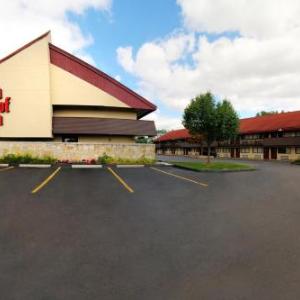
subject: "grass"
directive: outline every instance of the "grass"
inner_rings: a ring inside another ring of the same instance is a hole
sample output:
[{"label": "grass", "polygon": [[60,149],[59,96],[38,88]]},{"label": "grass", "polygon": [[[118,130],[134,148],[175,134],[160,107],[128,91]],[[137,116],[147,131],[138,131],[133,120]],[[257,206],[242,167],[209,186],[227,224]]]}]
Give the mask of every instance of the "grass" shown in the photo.
[{"label": "grass", "polygon": [[196,171],[233,171],[250,170],[254,170],[255,169],[251,166],[246,164],[237,163],[223,162],[212,162],[208,164],[204,162],[172,162],[172,164],[178,167]]},{"label": "grass", "polygon": [[97,162],[100,164],[130,164],[134,165],[141,164],[150,165],[155,163],[155,160],[147,159],[148,158],[133,159],[129,159],[115,158],[108,156],[105,152],[102,156],[98,157],[98,158]]},{"label": "grass", "polygon": [[55,158],[48,156],[41,157],[33,156],[30,154],[19,155],[13,154],[8,154],[1,157],[0,158],[0,163],[17,164],[52,164],[56,162],[57,161]]}]

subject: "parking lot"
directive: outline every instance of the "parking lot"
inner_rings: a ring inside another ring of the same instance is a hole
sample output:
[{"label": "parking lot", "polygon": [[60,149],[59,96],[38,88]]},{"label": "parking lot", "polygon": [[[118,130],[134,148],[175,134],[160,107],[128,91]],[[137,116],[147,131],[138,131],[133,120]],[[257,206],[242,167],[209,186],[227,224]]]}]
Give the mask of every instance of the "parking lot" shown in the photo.
[{"label": "parking lot", "polygon": [[300,293],[300,217],[300,167],[288,164],[256,162],[257,171],[236,173],[199,173],[162,166],[138,168],[71,169],[67,168],[37,169],[1,168],[0,173],[0,294],[2,299],[162,299],[299,299]]}]

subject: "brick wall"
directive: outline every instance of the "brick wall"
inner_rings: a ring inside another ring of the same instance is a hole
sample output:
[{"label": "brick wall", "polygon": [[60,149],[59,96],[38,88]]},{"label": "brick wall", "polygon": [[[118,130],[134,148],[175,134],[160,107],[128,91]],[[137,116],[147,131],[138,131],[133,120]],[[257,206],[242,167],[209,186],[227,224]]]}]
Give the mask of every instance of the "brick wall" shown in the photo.
[{"label": "brick wall", "polygon": [[30,154],[36,156],[51,156],[61,160],[73,160],[92,159],[96,159],[105,153],[109,156],[115,158],[130,159],[134,160],[143,158],[150,159],[155,159],[155,145],[149,144],[117,144],[95,143],[72,143],[50,142],[20,142],[0,141],[0,156],[7,154]]}]

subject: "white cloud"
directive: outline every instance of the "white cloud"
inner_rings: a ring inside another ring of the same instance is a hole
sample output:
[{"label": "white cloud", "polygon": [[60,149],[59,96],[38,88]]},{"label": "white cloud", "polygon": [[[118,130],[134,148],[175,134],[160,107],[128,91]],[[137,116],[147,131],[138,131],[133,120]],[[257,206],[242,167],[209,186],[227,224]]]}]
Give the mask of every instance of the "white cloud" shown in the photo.
[{"label": "white cloud", "polygon": [[[300,0],[255,0],[251,1],[241,0],[177,0],[181,6],[185,27],[185,31],[174,33],[162,39],[148,42],[135,50],[131,47],[119,48],[117,52],[119,61],[125,70],[137,77],[140,92],[151,99],[160,99],[166,106],[182,111],[192,97],[200,93],[210,90],[218,96],[230,98],[240,113],[253,114],[260,110],[300,110],[300,87],[299,83],[300,73]],[[218,33],[233,31],[238,31],[240,35],[231,40],[225,34],[221,34],[219,38],[209,41],[205,32]]]},{"label": "white cloud", "polygon": [[152,120],[155,122],[157,130],[159,130],[164,129],[170,131],[168,130],[179,129],[184,128],[182,124],[182,122],[180,118],[173,117],[167,116],[164,114],[162,114],[158,109],[157,111],[143,118],[143,120]]},{"label": "white cloud", "polygon": [[117,75],[113,78],[115,79],[120,82],[121,82],[121,76],[119,75]]},{"label": "white cloud", "polygon": [[122,65],[125,70],[129,72],[133,72],[134,60],[133,62],[132,53],[132,47],[121,47],[117,49],[117,55],[122,61]]},{"label": "white cloud", "polygon": [[176,0],[181,7],[185,25],[192,30],[205,32],[220,33],[227,31],[239,31],[243,36],[259,38],[263,38],[285,34],[296,27],[299,27],[300,21],[299,22],[300,5],[299,0],[238,0],[240,1],[232,0]]},{"label": "white cloud", "polygon": [[14,0],[8,1],[4,0],[0,0],[1,13],[0,24],[0,36],[1,40],[0,55],[1,57],[7,54],[45,32],[51,30],[53,43],[81,57],[89,62],[93,63],[92,58],[83,50],[93,42],[93,37],[89,34],[84,34],[78,25],[68,17],[68,13],[80,14],[84,14],[87,9],[92,9],[104,11],[109,11],[112,0],[21,0]]}]

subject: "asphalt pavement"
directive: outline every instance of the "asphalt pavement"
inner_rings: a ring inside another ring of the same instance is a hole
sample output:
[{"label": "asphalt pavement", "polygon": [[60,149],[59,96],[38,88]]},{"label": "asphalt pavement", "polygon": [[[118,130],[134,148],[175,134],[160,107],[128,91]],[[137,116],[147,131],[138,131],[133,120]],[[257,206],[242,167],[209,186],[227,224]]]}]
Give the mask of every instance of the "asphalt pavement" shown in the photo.
[{"label": "asphalt pavement", "polygon": [[[255,163],[258,171],[237,173],[200,173],[168,167],[112,169],[115,175],[106,168],[97,170],[53,169],[11,169],[0,172],[0,299],[10,300],[21,299],[62,299],[66,300],[105,299],[193,300],[206,299],[300,299],[300,217],[300,167],[287,164],[270,163]],[[38,192],[31,193],[38,187]]]}]

